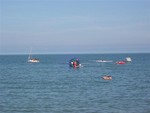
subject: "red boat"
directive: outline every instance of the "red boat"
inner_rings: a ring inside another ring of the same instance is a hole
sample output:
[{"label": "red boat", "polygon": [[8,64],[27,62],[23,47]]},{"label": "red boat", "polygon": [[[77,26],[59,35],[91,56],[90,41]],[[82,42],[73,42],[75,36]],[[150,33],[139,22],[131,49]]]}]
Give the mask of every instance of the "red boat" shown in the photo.
[{"label": "red boat", "polygon": [[116,62],[116,64],[123,64],[127,63],[123,61],[120,61]]}]

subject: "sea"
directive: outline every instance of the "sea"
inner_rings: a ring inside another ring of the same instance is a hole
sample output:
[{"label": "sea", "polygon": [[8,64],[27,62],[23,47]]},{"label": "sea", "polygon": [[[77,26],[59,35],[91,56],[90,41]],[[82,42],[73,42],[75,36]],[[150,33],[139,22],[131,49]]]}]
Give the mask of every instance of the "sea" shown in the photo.
[{"label": "sea", "polygon": [[[34,55],[32,56],[40,59],[40,63],[27,63],[28,55],[0,55],[0,113],[150,113],[150,53],[129,53],[127,54],[66,54]],[[70,68],[68,63],[71,58],[79,58],[82,65],[80,68]],[[131,57],[132,61],[125,64],[121,65],[116,64],[117,61],[122,61],[127,57]],[[112,78],[112,80],[104,80],[102,77],[105,75],[110,75]],[[110,60],[113,62],[95,62],[98,60]]]}]

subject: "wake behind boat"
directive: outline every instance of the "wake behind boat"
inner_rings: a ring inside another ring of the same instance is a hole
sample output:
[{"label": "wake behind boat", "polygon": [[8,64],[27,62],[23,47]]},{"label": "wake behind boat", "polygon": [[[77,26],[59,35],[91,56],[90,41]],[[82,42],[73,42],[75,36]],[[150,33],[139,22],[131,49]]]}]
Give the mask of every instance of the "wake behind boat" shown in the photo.
[{"label": "wake behind boat", "polygon": [[96,62],[113,62],[110,60],[96,60]]}]

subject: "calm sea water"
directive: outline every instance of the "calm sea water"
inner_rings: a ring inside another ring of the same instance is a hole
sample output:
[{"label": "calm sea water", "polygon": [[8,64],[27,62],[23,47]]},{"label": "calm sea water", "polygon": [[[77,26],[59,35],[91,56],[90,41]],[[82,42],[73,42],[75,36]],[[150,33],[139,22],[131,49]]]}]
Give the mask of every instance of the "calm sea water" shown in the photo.
[{"label": "calm sea water", "polygon": [[[35,57],[39,58],[41,62],[32,64],[27,63],[27,55],[1,55],[0,58],[0,113],[150,113],[150,54],[88,54],[83,55],[35,55]],[[68,66],[68,62],[72,57],[76,57],[80,58],[83,67],[75,69]],[[129,55],[133,61],[124,65],[116,65],[115,62],[123,59]],[[101,77],[106,74],[110,75],[114,78],[109,81],[103,80]],[[95,61],[100,59],[105,60],[113,60],[113,62],[105,63],[98,63]]]}]

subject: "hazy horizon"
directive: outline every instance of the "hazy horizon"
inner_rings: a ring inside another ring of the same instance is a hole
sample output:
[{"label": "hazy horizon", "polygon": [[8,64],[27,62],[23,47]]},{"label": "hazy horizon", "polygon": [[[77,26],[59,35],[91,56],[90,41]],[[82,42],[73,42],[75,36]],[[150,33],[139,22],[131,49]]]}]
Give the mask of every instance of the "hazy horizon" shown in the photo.
[{"label": "hazy horizon", "polygon": [[[101,53],[95,53],[97,52],[93,53],[95,52],[91,53],[93,52],[89,53],[85,52],[80,53],[82,52],[78,53],[74,53],[76,52],[72,53],[70,52],[66,53],[62,52],[63,53],[59,52],[54,52],[56,53],[32,53],[32,55],[68,55],[66,54],[71,55],[75,55],[73,54],[77,55],[81,55],[79,54],[83,55],[86,54],[84,55],[89,54],[89,55],[92,54],[90,55],[95,54],[150,54],[150,52],[111,52],[107,53],[109,52]],[[1,54],[0,55],[29,55],[29,53],[3,53]]]}]

